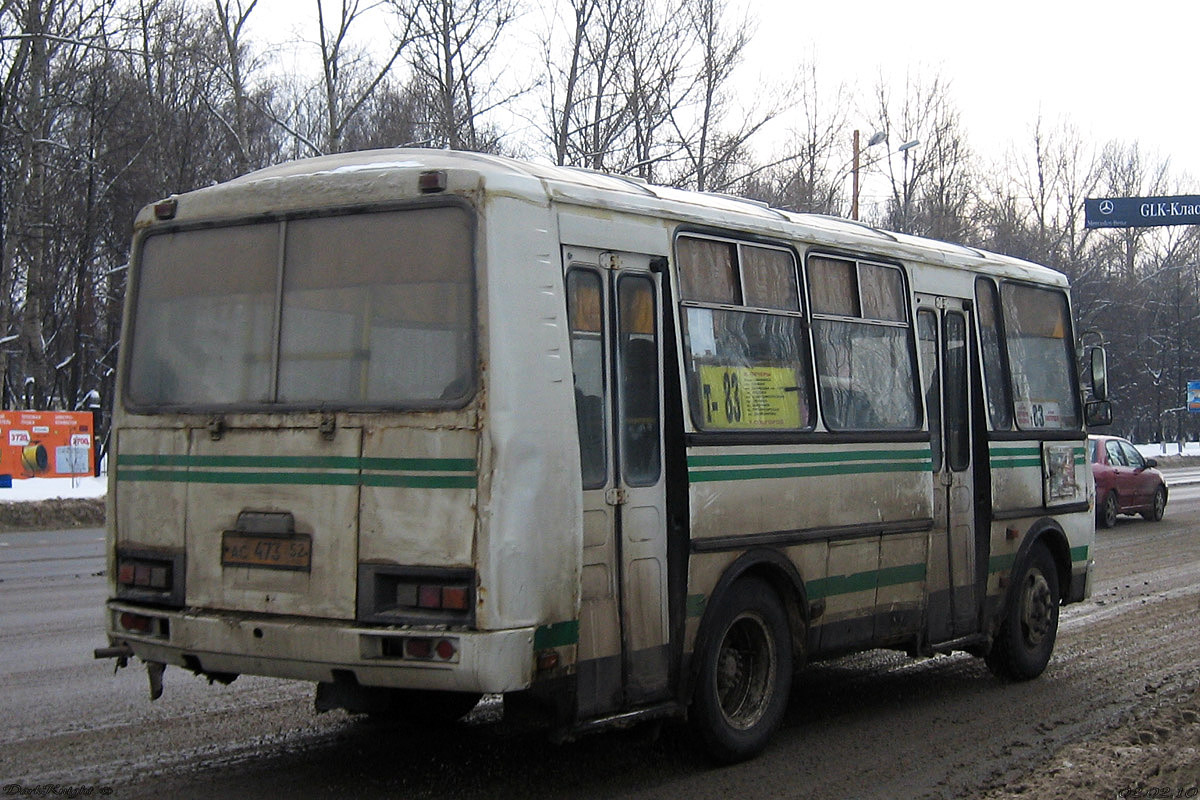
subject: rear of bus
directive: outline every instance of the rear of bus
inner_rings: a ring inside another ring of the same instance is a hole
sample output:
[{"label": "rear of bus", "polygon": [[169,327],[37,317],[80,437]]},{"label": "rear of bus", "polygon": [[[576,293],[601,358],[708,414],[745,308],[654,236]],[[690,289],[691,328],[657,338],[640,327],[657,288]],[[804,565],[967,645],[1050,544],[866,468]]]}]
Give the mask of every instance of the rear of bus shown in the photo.
[{"label": "rear of bus", "polygon": [[[482,176],[463,170],[434,170],[379,155],[290,165],[159,203],[138,218],[127,305],[110,481],[108,655],[136,656],[150,666],[152,696],[160,692],[162,665],[174,665],[222,681],[246,672],[320,683],[318,706],[373,711],[371,687],[432,690],[468,709],[479,693],[526,689],[533,678],[535,625],[547,614],[537,599],[512,597],[495,577],[509,558],[522,590],[572,556],[526,552],[527,546],[494,533],[513,503],[492,499],[491,465],[511,457],[512,425],[485,426],[484,345],[479,335],[488,305],[480,274],[488,254],[478,206]],[[491,400],[502,420],[532,414],[499,390]]]}]

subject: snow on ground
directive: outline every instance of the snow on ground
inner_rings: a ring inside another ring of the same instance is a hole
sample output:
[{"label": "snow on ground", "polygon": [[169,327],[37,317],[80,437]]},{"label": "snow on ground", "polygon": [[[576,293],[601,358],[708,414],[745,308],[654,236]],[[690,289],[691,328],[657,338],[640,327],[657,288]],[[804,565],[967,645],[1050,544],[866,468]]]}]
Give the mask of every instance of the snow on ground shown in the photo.
[{"label": "snow on ground", "polygon": [[0,487],[0,503],[38,501],[61,498],[86,498],[105,497],[107,490],[107,475],[98,477],[84,476],[76,478],[44,478],[12,479],[12,488]]},{"label": "snow on ground", "polygon": [[1175,442],[1163,442],[1165,443],[1141,444],[1135,446],[1145,457],[1156,458],[1166,455],[1168,456],[1179,455],[1200,457],[1200,442],[1189,442],[1185,443],[1181,452],[1179,445]]}]

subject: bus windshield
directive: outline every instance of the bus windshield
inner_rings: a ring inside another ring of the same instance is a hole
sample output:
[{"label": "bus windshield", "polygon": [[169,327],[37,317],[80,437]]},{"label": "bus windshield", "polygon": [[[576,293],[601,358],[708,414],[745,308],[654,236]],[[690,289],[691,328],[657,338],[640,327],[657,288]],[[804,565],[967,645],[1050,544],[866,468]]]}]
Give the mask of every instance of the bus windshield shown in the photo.
[{"label": "bus windshield", "polygon": [[472,392],[474,368],[472,235],[469,214],[457,206],[305,218],[149,235],[143,246],[137,281],[127,396],[131,404],[140,408],[205,407],[435,408],[462,405]]},{"label": "bus windshield", "polygon": [[1007,330],[1008,354],[1012,372],[1013,399],[1018,427],[1022,430],[1079,429],[1080,422],[1074,378],[1075,362],[1067,298],[1062,291],[1005,282],[1001,293]]}]

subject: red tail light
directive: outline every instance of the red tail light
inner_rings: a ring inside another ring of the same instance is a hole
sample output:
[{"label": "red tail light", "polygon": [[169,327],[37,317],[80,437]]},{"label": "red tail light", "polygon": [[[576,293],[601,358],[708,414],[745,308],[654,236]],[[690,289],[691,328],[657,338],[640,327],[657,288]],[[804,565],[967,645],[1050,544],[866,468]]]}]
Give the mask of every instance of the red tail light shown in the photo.
[{"label": "red tail light", "polygon": [[149,617],[128,612],[122,612],[119,618],[120,626],[127,631],[135,633],[149,634],[152,633],[154,620]]},{"label": "red tail light", "polygon": [[428,639],[423,639],[409,638],[405,644],[405,656],[418,659],[427,659],[431,657],[432,647],[432,642]]}]

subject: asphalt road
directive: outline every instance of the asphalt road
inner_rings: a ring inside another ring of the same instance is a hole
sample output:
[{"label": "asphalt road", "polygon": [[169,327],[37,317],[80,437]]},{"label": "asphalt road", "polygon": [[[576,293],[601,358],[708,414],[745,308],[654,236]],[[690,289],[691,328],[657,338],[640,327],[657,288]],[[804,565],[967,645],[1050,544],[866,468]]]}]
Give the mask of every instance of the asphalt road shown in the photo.
[{"label": "asphalt road", "polygon": [[[784,724],[766,754],[746,764],[715,770],[697,757],[682,732],[641,727],[551,747],[541,733],[473,723],[446,732],[367,723],[340,713],[313,714],[310,685],[245,677],[228,686],[213,686],[181,670],[167,669],[163,699],[149,703],[144,671],[136,666],[113,674],[112,663],[91,660],[91,649],[102,644],[102,532],[95,530],[0,535],[0,793],[27,797],[39,788],[121,798],[400,797],[625,797],[727,800],[731,796],[830,798],[962,797],[984,795],[1050,768],[1061,748],[1107,734],[1178,693],[1200,684],[1200,638],[1195,635],[1195,615],[1200,606],[1200,487],[1200,470],[1171,472],[1172,493],[1165,520],[1157,525],[1126,517],[1097,537],[1094,598],[1064,610],[1056,653],[1045,675],[1030,683],[1007,685],[995,680],[978,660],[964,655],[915,660],[881,650],[812,666],[797,681]],[[1120,792],[1121,775],[1113,774],[1112,792]]]}]

